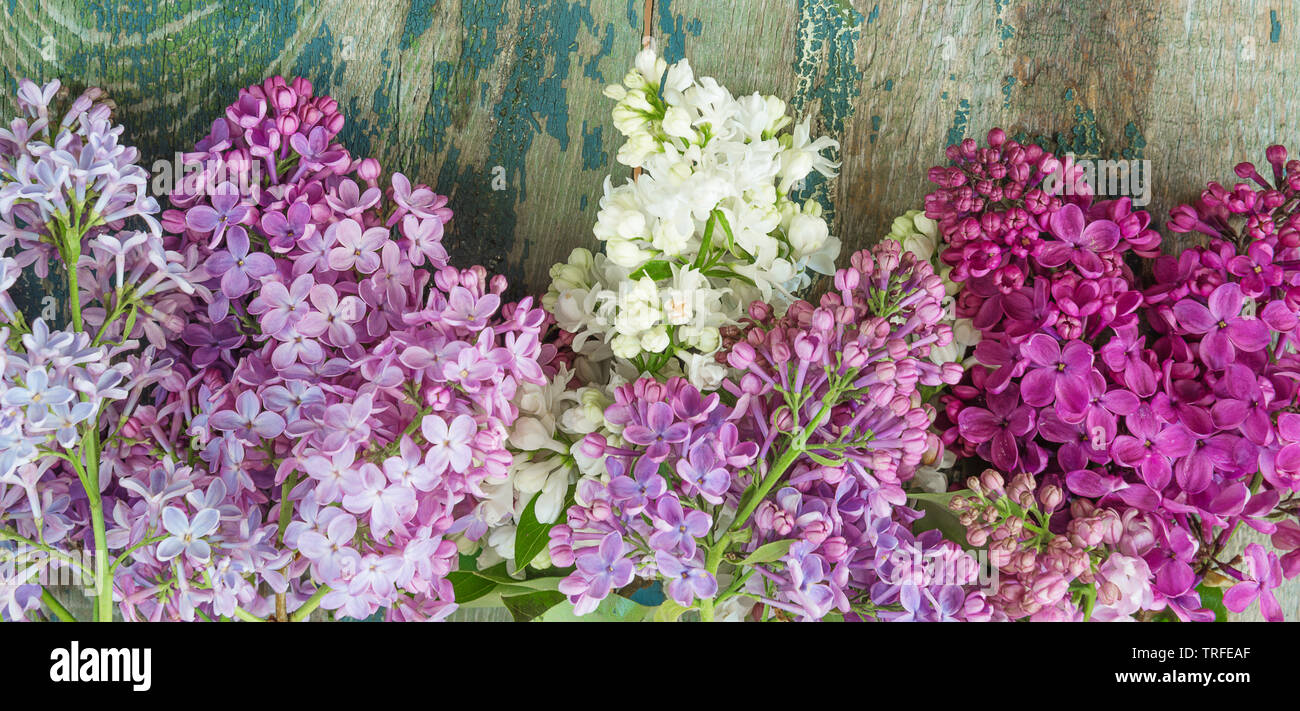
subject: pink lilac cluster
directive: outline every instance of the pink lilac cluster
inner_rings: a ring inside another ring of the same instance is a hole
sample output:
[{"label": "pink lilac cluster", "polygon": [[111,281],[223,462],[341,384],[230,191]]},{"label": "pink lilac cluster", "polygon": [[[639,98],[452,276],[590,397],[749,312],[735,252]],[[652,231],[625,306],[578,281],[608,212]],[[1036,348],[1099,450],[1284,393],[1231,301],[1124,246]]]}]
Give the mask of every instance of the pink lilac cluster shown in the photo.
[{"label": "pink lilac cluster", "polygon": [[[965,483],[972,495],[954,497],[948,505],[966,528],[966,539],[973,546],[987,547],[990,563],[998,568],[998,586],[987,596],[993,619],[1043,621],[1118,620],[1155,607],[1150,568],[1145,557],[1155,549],[1155,535],[1146,516],[1139,510],[1096,507],[1086,498],[1067,499],[1067,492],[1053,484],[1039,486],[1032,476],[1022,472],[1007,483],[999,473],[990,469]],[[1068,520],[1062,530],[1056,530],[1053,521],[1065,514],[1068,506]]]},{"label": "pink lilac cluster", "polygon": [[[207,312],[187,325],[176,351],[182,373],[169,382],[168,403],[178,403],[185,417],[165,424],[190,436],[196,454],[187,463],[216,477],[201,484],[204,496],[175,505],[190,521],[208,524],[211,556],[179,555],[184,579],[202,581],[190,597],[198,607],[223,616],[239,611],[262,617],[314,604],[355,618],[384,610],[389,619],[440,619],[455,608],[447,573],[457,566],[455,534],[467,526],[484,481],[503,478],[511,459],[504,438],[518,411],[511,401],[520,382],[545,382],[538,360],[544,312],[528,300],[504,304],[505,280],[478,267],[462,270],[448,266],[441,238],[450,214],[444,198],[396,173],[385,186],[375,159],[355,159],[335,140],[344,120],[332,98],[314,95],[307,80],[274,78],[245,89],[186,158],[187,171],[162,220],[170,244],[200,251],[213,295]],[[140,420],[127,425],[146,431],[156,423]],[[214,524],[203,509],[221,512]]]},{"label": "pink lilac cluster", "polygon": [[889,620],[960,620],[987,607],[978,591],[967,592],[968,577],[924,577],[923,559],[943,570],[975,573],[974,560],[936,532],[914,535],[910,528],[921,512],[907,508],[904,487],[926,454],[942,453],[942,443],[929,430],[936,411],[922,400],[920,388],[957,383],[963,372],[959,363],[935,364],[929,358],[930,349],[950,343],[952,329],[941,321],[944,286],[929,264],[888,241],[853,255],[850,267],[836,272],[833,289],[816,305],[797,300],[780,319],[762,302],[751,305],[745,331],[730,346],[728,363],[743,375],[723,385],[737,400],[736,411],[742,439],[759,443],[758,457],[768,465],[734,478],[731,495],[741,499],[749,487],[762,487],[763,475],[790,463],[774,496],[759,503],[753,517],[747,552],[778,540],[795,540],[781,566],[760,566],[760,602],[804,619],[821,619],[834,610],[856,617]]},{"label": "pink lilac cluster", "polygon": [[[69,102],[58,81],[39,86],[25,79],[18,85],[17,104],[23,114],[0,130],[0,538],[22,545],[41,544],[121,556],[127,548],[102,522],[115,506],[147,506],[146,494],[129,486],[137,472],[174,465],[176,439],[163,436],[152,441],[141,458],[129,454],[139,433],[123,423],[168,410],[151,396],[156,385],[172,376],[172,361],[161,352],[177,338],[206,293],[197,250],[165,246],[155,217],[157,202],[147,194],[148,174],[137,164],[138,150],[119,141],[124,128],[114,124],[101,90],[91,88]],[[40,317],[29,322],[8,293],[22,268],[29,267],[40,277],[52,278],[48,265],[54,260],[68,267],[53,274],[67,279],[67,303],[57,304],[62,326]],[[15,594],[14,586],[0,583],[0,615],[19,620],[35,604],[31,595]],[[33,577],[36,571],[18,568],[18,578]],[[88,577],[94,572],[81,568],[69,572]],[[67,105],[62,116],[55,112],[55,104]]]},{"label": "pink lilac cluster", "polygon": [[[1243,181],[1230,188],[1212,182],[1196,203],[1173,209],[1169,226],[1176,232],[1198,232],[1211,237],[1208,245],[1191,246],[1178,255],[1159,258],[1154,266],[1154,284],[1147,292],[1151,325],[1156,333],[1150,346],[1159,386],[1152,405],[1158,432],[1181,427],[1194,443],[1187,451],[1167,452],[1174,477],[1149,482],[1144,504],[1203,519],[1193,532],[1212,557],[1222,550],[1233,530],[1243,523],[1268,534],[1277,531],[1275,521],[1260,519],[1278,509],[1291,512],[1286,521],[1295,524],[1294,502],[1300,489],[1300,415],[1295,414],[1300,363],[1296,347],[1300,342],[1300,215],[1295,207],[1300,191],[1300,161],[1288,160],[1286,148],[1276,145],[1266,151],[1270,177],[1263,176],[1251,162],[1237,165],[1236,173]],[[1230,609],[1243,609],[1257,597],[1267,618],[1282,618],[1275,601],[1261,592],[1280,584],[1282,577],[1276,554],[1254,551],[1241,566],[1216,566],[1217,570],[1242,583],[1233,591],[1253,589],[1256,595],[1230,594],[1224,598]],[[1291,564],[1288,578],[1300,572]]]},{"label": "pink lilac cluster", "polygon": [[605,420],[621,432],[622,445],[597,432],[588,435],[580,445],[587,456],[603,457],[608,483],[590,477],[579,482],[575,505],[567,509],[565,522],[550,528],[549,554],[558,567],[577,566],[560,584],[559,590],[570,596],[576,614],[587,614],[614,590],[630,584],[634,577],[662,581],[669,596],[685,607],[718,594],[718,580],[705,566],[705,541],[710,539],[720,512],[733,505],[734,474],[752,465],[759,450],[754,442],[743,441],[733,420],[736,414],[714,393],[705,395],[680,376],[662,383],[646,376],[614,390],[615,402],[606,409]]}]

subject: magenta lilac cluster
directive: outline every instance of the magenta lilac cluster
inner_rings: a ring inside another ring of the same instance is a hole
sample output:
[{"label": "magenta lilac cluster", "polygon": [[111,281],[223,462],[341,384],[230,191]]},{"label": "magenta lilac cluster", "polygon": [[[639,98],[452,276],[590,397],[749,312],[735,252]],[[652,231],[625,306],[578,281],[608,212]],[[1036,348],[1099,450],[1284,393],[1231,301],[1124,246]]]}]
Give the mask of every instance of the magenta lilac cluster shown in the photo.
[{"label": "magenta lilac cluster", "polygon": [[[1044,534],[1004,536],[997,519],[976,524],[970,533],[1010,550],[1003,573],[1040,578],[1052,568],[1021,566],[1016,561],[1042,558],[1067,541],[1094,556],[1094,565],[1068,570],[1064,581],[1076,588],[1059,614],[1091,613],[1100,587],[1091,580],[1102,558],[1126,564],[1147,583],[1139,610],[1169,609],[1184,619],[1213,618],[1201,605],[1198,587],[1208,574],[1242,581],[1263,574],[1262,590],[1279,581],[1258,563],[1241,568],[1221,559],[1232,534],[1242,523],[1270,534],[1277,525],[1266,518],[1297,489],[1286,448],[1298,434],[1287,410],[1295,401],[1294,356],[1287,350],[1297,323],[1286,280],[1289,216],[1281,213],[1288,188],[1284,151],[1269,149],[1277,186],[1267,182],[1249,165],[1238,166],[1238,174],[1258,181],[1258,189],[1238,184],[1232,193],[1213,184],[1196,207],[1174,210],[1175,231],[1200,230],[1216,238],[1208,245],[1154,260],[1152,284],[1139,283],[1125,255],[1146,256],[1158,242],[1144,213],[1133,213],[1126,199],[1094,203],[1085,189],[1069,196],[1048,195],[1033,182],[1061,165],[1050,155],[1017,146],[995,130],[985,150],[967,144],[950,152],[955,167],[931,172],[941,189],[926,202],[947,243],[944,259],[967,279],[958,298],[958,316],[970,317],[983,336],[974,354],[981,365],[945,399],[946,441],[1015,478],[1021,494],[1038,503],[1055,502],[1039,519]],[[1041,614],[1006,596],[994,599],[1010,617]],[[997,229],[1010,213],[1018,217],[1015,244]],[[1227,598],[1232,609],[1244,609],[1240,593]],[[1266,617],[1279,617],[1275,604],[1264,604]],[[1032,154],[1039,170],[1023,168]]]}]

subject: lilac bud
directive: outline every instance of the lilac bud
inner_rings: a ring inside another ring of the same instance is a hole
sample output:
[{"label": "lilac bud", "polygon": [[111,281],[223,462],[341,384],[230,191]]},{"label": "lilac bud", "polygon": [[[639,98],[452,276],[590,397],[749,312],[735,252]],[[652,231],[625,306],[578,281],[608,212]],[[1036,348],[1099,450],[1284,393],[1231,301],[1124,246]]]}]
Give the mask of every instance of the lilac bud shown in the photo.
[{"label": "lilac bud", "polygon": [[1041,501],[1044,511],[1050,512],[1055,510],[1064,500],[1064,494],[1060,487],[1053,485],[1045,485],[1039,492],[1039,500]]},{"label": "lilac bud", "polygon": [[994,493],[1002,493],[1004,489],[1004,481],[1001,475],[997,471],[990,469],[986,469],[980,475],[980,481],[986,491]]},{"label": "lilac bud", "polygon": [[608,444],[604,435],[593,432],[586,435],[579,444],[579,452],[584,456],[593,459],[598,459],[604,455]]}]

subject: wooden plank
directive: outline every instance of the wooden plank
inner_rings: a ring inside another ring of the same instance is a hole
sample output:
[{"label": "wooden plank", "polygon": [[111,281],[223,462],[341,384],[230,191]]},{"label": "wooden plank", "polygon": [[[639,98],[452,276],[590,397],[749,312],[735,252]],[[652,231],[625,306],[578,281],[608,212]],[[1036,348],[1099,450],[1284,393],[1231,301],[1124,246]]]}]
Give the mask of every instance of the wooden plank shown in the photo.
[{"label": "wooden plank", "polygon": [[[390,170],[400,170],[450,195],[456,215],[448,240],[458,264],[481,263],[512,278],[517,294],[544,289],[549,266],[576,245],[589,242],[602,182],[618,144],[603,86],[620,78],[640,45],[643,5],[627,0],[530,0],[428,0],[222,3],[214,0],[140,3],[62,0],[7,0],[3,32],[14,39],[0,49],[0,70],[8,88],[24,75],[43,80],[60,77],[75,88],[100,84],[115,98],[128,138],[142,149],[147,166],[193,144],[242,87],[275,73],[304,75],[339,101],[348,120],[340,139],[355,155],[374,155]],[[0,110],[11,114],[15,105],[6,91]]]}]

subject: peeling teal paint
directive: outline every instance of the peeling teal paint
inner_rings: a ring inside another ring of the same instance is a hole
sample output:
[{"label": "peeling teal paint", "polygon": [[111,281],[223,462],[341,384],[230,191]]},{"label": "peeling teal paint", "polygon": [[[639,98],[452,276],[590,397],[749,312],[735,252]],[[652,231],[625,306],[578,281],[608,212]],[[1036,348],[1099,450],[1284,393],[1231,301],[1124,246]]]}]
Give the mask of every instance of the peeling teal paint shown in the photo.
[{"label": "peeling teal paint", "polygon": [[1102,148],[1102,139],[1094,111],[1077,104],[1074,109],[1076,124],[1067,132],[1059,132],[1056,137],[1057,149],[1059,153],[1071,153],[1080,158],[1095,158],[1101,156]]},{"label": "peeling teal paint", "polygon": [[[856,65],[856,49],[864,17],[849,6],[827,0],[799,0],[797,4],[798,16],[796,56],[793,67],[797,80],[797,89],[789,104],[796,115],[801,115],[812,102],[817,102],[820,131],[841,139],[847,123],[853,114],[853,102],[860,94],[864,76]],[[798,199],[817,199],[832,217],[834,209],[824,176],[815,174],[808,177]]]},{"label": "peeling teal paint", "polygon": [[887,79],[884,84],[884,90],[888,92],[892,91],[894,84],[894,80],[890,79]]},{"label": "peeling teal paint", "polygon": [[870,118],[871,128],[873,132],[869,137],[869,142],[874,144],[877,138],[882,122],[882,118],[878,115],[872,115]]},{"label": "peeling teal paint", "polygon": [[703,31],[703,25],[699,18],[693,18],[688,23],[682,15],[673,13],[672,8],[672,0],[660,0],[656,12],[660,32],[663,39],[663,45],[661,49],[664,59],[669,63],[673,63],[685,58],[685,45],[687,32],[699,38]]},{"label": "peeling teal paint", "polygon": [[1270,10],[1270,43],[1279,43],[1281,31],[1281,24],[1277,17],[1277,13],[1276,10]]},{"label": "peeling teal paint", "polygon": [[1004,98],[1003,103],[1003,108],[1005,109],[1010,107],[1012,100],[1013,89],[1016,82],[1016,77],[1012,75],[1005,75],[1002,87],[1002,93]]},{"label": "peeling teal paint", "polygon": [[867,24],[871,24],[877,19],[879,15],[879,4],[875,4],[866,19]]},{"label": "peeling teal paint", "polygon": [[626,9],[627,19],[630,27],[641,28],[642,24],[639,18],[640,16],[638,0],[628,0]]},{"label": "peeling teal paint", "polygon": [[1146,145],[1145,139],[1137,125],[1130,121],[1125,127],[1124,133],[1130,145],[1119,152],[1123,158],[1134,160],[1142,159],[1144,156],[1144,149]]},{"label": "peeling teal paint", "polygon": [[947,145],[955,145],[963,140],[969,123],[969,116],[971,107],[968,99],[961,99],[954,113],[954,117],[948,132]]},{"label": "peeling teal paint", "polygon": [[420,37],[431,27],[433,16],[432,11],[438,0],[411,0],[411,4],[407,12],[399,45],[399,49],[406,50],[413,46],[416,40]]},{"label": "peeling teal paint", "polygon": [[580,196],[580,201],[579,210],[585,212],[588,205],[589,199],[589,195],[584,194]]},{"label": "peeling teal paint", "polygon": [[582,157],[584,170],[603,170],[608,164],[608,153],[602,149],[604,145],[602,136],[603,126],[595,126],[592,130],[588,131],[588,122],[584,120],[582,126]]},{"label": "peeling teal paint", "polygon": [[1002,14],[1009,4],[1010,0],[994,0],[994,5],[997,16],[995,20],[995,29],[998,35],[998,48],[1002,49],[1005,41],[1014,38],[1015,28],[1002,19]]},{"label": "peeling teal paint", "polygon": [[615,36],[614,26],[611,22],[605,26],[604,37],[600,48],[594,56],[583,60],[583,75],[587,77],[604,83],[608,83],[599,68],[600,60],[609,56],[613,48]]}]

